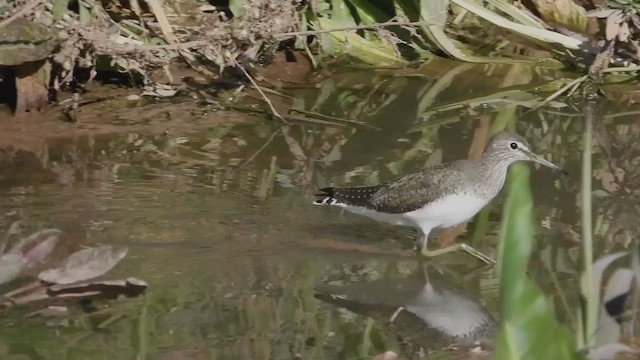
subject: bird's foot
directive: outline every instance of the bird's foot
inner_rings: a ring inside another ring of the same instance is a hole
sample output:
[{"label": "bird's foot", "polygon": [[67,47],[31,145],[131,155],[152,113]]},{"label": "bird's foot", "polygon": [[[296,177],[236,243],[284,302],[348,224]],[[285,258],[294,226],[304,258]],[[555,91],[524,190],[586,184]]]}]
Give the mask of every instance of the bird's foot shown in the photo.
[{"label": "bird's foot", "polygon": [[425,257],[430,258],[441,255],[457,251],[463,251],[472,256],[487,264],[495,265],[496,261],[486,255],[480,252],[474,248],[464,243],[460,243],[436,250],[429,250],[426,246],[422,246],[420,250],[420,254]]}]

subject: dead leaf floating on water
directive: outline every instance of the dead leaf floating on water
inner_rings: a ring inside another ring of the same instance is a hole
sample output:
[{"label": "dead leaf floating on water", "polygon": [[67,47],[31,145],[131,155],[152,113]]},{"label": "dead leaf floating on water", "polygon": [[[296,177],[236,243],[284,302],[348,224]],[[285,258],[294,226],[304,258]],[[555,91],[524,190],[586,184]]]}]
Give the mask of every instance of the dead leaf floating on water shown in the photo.
[{"label": "dead leaf floating on water", "polygon": [[37,232],[22,240],[9,251],[10,254],[18,254],[24,256],[28,262],[26,268],[32,268],[39,264],[43,263],[45,259],[53,250],[59,241],[59,236],[63,233],[57,229],[46,229]]},{"label": "dead leaf floating on water", "polygon": [[178,88],[174,87],[174,86],[150,82],[144,86],[144,90],[141,95],[144,96],[149,96],[163,98],[172,97],[178,92]]},{"label": "dead leaf floating on water", "polygon": [[38,278],[42,281],[55,284],[69,284],[87,280],[101,276],[112,269],[120,261],[126,256],[128,249],[113,250],[110,246],[101,246],[103,247],[84,249],[79,251],[68,257],[60,267],[44,271],[39,274]]},{"label": "dead leaf floating on water", "polygon": [[11,281],[18,277],[21,273],[26,267],[28,262],[26,258],[19,254],[7,254],[0,256],[0,285]]}]

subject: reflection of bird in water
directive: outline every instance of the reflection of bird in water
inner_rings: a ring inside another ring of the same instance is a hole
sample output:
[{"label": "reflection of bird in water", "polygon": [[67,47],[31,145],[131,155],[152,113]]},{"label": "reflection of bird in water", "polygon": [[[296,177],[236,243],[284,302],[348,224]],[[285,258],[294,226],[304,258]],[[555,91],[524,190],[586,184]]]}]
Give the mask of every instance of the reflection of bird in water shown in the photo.
[{"label": "reflection of bird in water", "polygon": [[315,297],[332,304],[362,315],[368,316],[382,322],[388,322],[390,327],[404,337],[406,341],[418,347],[445,347],[451,344],[472,346],[479,341],[489,341],[495,336],[496,322],[493,316],[481,305],[476,297],[456,285],[438,271],[427,274],[426,264],[418,263],[418,270],[407,278],[386,278],[368,282],[351,283],[344,285],[321,285],[317,287]]}]

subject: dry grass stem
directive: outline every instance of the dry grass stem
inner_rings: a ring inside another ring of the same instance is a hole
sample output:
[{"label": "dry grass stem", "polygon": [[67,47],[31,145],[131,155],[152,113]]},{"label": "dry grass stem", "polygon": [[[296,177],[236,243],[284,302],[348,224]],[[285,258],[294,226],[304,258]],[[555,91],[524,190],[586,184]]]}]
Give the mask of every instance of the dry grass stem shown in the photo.
[{"label": "dry grass stem", "polygon": [[286,123],[287,122],[279,113],[275,108],[270,100],[262,90],[260,86],[256,83],[252,76],[235,60],[234,61],[235,65],[239,68],[252,84],[253,86],[260,94],[269,107],[273,115],[282,121]]}]

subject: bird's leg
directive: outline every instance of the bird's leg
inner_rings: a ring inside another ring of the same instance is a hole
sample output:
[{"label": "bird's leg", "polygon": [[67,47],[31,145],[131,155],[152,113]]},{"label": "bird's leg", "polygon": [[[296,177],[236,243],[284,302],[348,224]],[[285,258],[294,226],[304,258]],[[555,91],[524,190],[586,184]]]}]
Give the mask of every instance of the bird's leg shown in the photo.
[{"label": "bird's leg", "polygon": [[420,249],[421,255],[427,257],[433,257],[457,251],[463,251],[471,255],[488,264],[495,264],[495,261],[491,258],[489,256],[485,255],[472,247],[464,243],[455,244],[441,249],[435,250],[428,250],[425,241]]},{"label": "bird's leg", "polygon": [[428,236],[424,232],[420,232],[418,236],[415,241],[415,243],[414,250],[419,251],[424,248],[426,247]]}]

